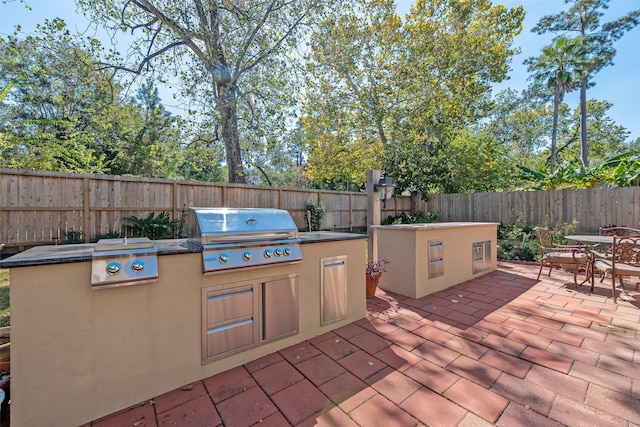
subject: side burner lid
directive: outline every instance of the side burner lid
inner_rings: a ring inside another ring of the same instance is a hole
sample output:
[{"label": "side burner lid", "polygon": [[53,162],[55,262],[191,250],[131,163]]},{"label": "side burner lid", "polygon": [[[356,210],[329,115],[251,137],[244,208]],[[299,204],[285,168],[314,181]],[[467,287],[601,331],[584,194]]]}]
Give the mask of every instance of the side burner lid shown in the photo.
[{"label": "side burner lid", "polygon": [[94,250],[99,252],[104,251],[116,251],[140,249],[154,248],[154,244],[148,237],[130,238],[124,237],[126,238],[101,239],[97,242]]}]

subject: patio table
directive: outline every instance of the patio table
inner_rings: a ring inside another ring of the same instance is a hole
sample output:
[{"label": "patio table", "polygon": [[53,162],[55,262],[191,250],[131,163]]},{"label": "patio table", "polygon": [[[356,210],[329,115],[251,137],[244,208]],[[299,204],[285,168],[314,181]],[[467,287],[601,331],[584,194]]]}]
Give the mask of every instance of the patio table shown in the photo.
[{"label": "patio table", "polygon": [[[564,237],[565,239],[575,241],[579,243],[588,243],[599,244],[603,247],[609,246],[613,245],[614,236],[608,235],[568,235]],[[594,286],[595,262],[595,253],[589,251],[589,266],[587,267],[589,270],[591,281],[591,290],[593,291]]]}]

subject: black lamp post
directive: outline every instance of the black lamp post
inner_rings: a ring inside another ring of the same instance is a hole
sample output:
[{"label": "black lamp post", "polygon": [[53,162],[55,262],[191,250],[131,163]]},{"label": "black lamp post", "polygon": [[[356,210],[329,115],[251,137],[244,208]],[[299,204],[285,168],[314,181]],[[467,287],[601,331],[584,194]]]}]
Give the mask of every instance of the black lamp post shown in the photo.
[{"label": "black lamp post", "polygon": [[374,185],[374,191],[378,193],[379,198],[383,203],[383,208],[387,207],[386,206],[386,200],[392,197],[396,186],[393,183],[392,179],[388,176],[386,167],[385,166],[383,177],[379,179],[378,183]]}]

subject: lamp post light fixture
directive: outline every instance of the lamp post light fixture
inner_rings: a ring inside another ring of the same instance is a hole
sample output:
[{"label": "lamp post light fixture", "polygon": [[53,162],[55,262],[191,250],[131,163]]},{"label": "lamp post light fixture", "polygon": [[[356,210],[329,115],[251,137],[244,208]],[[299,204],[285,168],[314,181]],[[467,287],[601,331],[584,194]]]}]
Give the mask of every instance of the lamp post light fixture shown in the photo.
[{"label": "lamp post light fixture", "polygon": [[392,198],[396,185],[394,185],[392,179],[388,176],[386,167],[385,167],[383,175],[379,180],[374,186],[374,192],[377,192],[379,198],[383,203],[383,208],[387,207],[385,201]]}]

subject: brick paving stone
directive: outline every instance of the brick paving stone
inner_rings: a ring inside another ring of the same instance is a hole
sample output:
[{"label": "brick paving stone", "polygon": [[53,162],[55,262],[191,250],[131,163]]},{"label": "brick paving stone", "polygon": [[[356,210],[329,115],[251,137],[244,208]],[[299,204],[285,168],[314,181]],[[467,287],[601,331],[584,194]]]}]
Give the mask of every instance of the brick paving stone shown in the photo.
[{"label": "brick paving stone", "polygon": [[563,424],[550,420],[545,416],[518,403],[511,402],[495,424],[496,426],[501,427],[525,426],[548,427],[561,427]]},{"label": "brick paving stone", "polygon": [[509,401],[500,395],[475,384],[464,378],[462,378],[445,392],[444,396],[459,405],[474,413],[489,422],[495,422],[506,407]]},{"label": "brick paving stone", "polygon": [[529,346],[518,356],[532,362],[564,373],[568,373],[573,363],[573,360],[565,356]]},{"label": "brick paving stone", "polygon": [[[290,363],[294,365],[317,356],[320,354],[320,351],[310,343],[305,341],[286,348],[279,351],[280,355]],[[358,327],[359,330],[363,330],[362,328]]]},{"label": "brick paving stone", "polygon": [[214,403],[217,403],[228,398],[245,391],[250,388],[258,386],[255,381],[243,367],[237,367],[205,379],[202,381],[206,389]]},{"label": "brick paving stone", "polygon": [[368,353],[367,353],[360,350],[345,357],[337,362],[350,372],[357,376],[359,378],[363,380],[388,366]]},{"label": "brick paving stone", "polygon": [[382,370],[368,378],[365,382],[368,384],[379,393],[398,405],[415,392],[422,387],[419,383],[397,371],[389,367]]},{"label": "brick paving stone", "polygon": [[271,396],[271,398],[290,423],[296,424],[319,412],[330,405],[330,400],[307,380],[303,380]]},{"label": "brick paving stone", "polygon": [[490,333],[479,343],[488,347],[514,356],[518,356],[524,351],[527,346],[525,344],[511,340],[507,338]]},{"label": "brick paving stone", "polygon": [[488,365],[465,356],[462,355],[459,357],[446,367],[446,369],[460,376],[468,379],[484,387],[489,388],[503,372]]},{"label": "brick paving stone", "polygon": [[466,340],[478,343],[484,339],[488,335],[487,331],[473,327],[466,327],[462,328],[456,327],[452,327],[448,329],[449,334],[450,333]]},{"label": "brick paving stone", "polygon": [[425,339],[438,343],[444,343],[450,339],[454,336],[453,334],[431,325],[425,325],[412,331],[412,333]]},{"label": "brick paving stone", "polygon": [[524,321],[527,322],[532,323],[547,329],[559,331],[565,324],[556,320],[546,317],[542,317],[536,314],[531,314],[526,317]]},{"label": "brick paving stone", "polygon": [[374,354],[375,357],[398,371],[402,372],[414,365],[423,359],[409,351],[395,345],[391,345]]},{"label": "brick paving stone", "polygon": [[587,328],[591,325],[592,321],[575,317],[574,316],[561,313],[557,313],[551,318],[565,323]]},{"label": "brick paving stone", "polygon": [[458,381],[460,377],[441,367],[432,363],[423,360],[405,371],[404,374],[408,376],[423,385],[438,393],[442,393]]},{"label": "brick paving stone", "polygon": [[627,422],[617,417],[589,406],[582,403],[563,396],[558,396],[549,416],[552,420],[556,420],[562,424],[570,426],[592,426],[605,427],[612,426],[623,427],[627,425]]},{"label": "brick paving stone", "polygon": [[374,319],[370,321],[369,320],[366,324],[360,325],[364,328],[378,335],[383,336],[388,334],[399,329],[399,326],[384,320],[380,319]]},{"label": "brick paving stone", "polygon": [[349,342],[357,346],[363,350],[371,354],[375,353],[388,346],[392,343],[390,341],[377,335],[372,332],[362,329],[364,331],[349,339]]},{"label": "brick paving stone", "polygon": [[[158,427],[181,425],[198,426],[210,425],[215,426],[220,424],[221,420],[210,398],[206,394],[182,404],[158,415]],[[237,427],[250,426],[254,422],[243,423],[238,419],[233,421]]]},{"label": "brick paving stone", "polygon": [[[280,412],[277,412],[259,421],[257,425],[261,427],[290,427],[290,423],[286,419]],[[218,427],[223,427],[222,425]]]},{"label": "brick paving stone", "polygon": [[530,321],[514,319],[515,318],[509,318],[503,322],[503,325],[510,327],[516,330],[526,332],[532,334],[538,334],[543,327],[540,325]]},{"label": "brick paving stone", "polygon": [[487,421],[468,411],[467,413],[461,422],[456,426],[461,427],[490,427],[496,425]]},{"label": "brick paving stone", "polygon": [[447,348],[440,344],[429,341],[425,341],[425,342],[413,350],[413,353],[431,362],[440,366],[445,367],[459,356],[460,354]]},{"label": "brick paving stone", "polygon": [[[607,337],[607,333],[606,329],[600,326],[593,326],[585,328],[570,324],[566,324],[562,327],[561,331],[583,337],[601,341],[605,341]],[[599,329],[594,329],[596,327]]]},{"label": "brick paving stone", "polygon": [[513,329],[500,323],[491,322],[486,320],[481,320],[474,325],[475,328],[481,329],[498,336],[505,337],[514,330]]},{"label": "brick paving stone", "polygon": [[366,401],[376,394],[376,391],[370,387],[365,383],[350,373],[345,373],[340,376],[318,387],[329,399],[343,410],[348,413],[352,410]]},{"label": "brick paving stone", "polygon": [[610,355],[623,360],[628,361],[632,361],[634,354],[634,350],[625,346],[619,345],[613,345],[612,343],[593,340],[591,339],[587,338],[582,342],[581,348],[593,351],[602,354]]},{"label": "brick paving stone", "polygon": [[282,356],[278,353],[272,353],[262,357],[250,362],[246,363],[244,366],[249,373],[251,373],[264,368],[273,364],[279,362],[283,360]]},{"label": "brick paving stone", "polygon": [[465,409],[444,398],[438,394],[426,388],[421,388],[413,394],[401,404],[401,407],[414,417],[421,421],[426,425],[430,425],[443,427],[450,426],[457,426],[468,412]]},{"label": "brick paving stone", "polygon": [[544,387],[554,392],[571,398],[578,401],[584,400],[589,383],[581,379],[570,376],[539,365],[534,365],[525,377],[525,381]]},{"label": "brick paving stone", "polygon": [[574,360],[575,361],[579,361],[591,365],[595,366],[600,356],[598,353],[578,347],[570,345],[557,341],[553,341],[546,350],[550,352],[562,355]]},{"label": "brick paving stone", "polygon": [[[401,315],[394,318],[390,323],[403,329],[408,331],[412,331],[421,327],[425,324],[423,321],[406,315]],[[405,314],[407,312],[405,309]]]},{"label": "brick paving stone", "polygon": [[502,374],[491,388],[492,391],[505,397],[522,405],[526,405],[535,411],[545,416],[549,414],[557,394],[553,390],[530,383],[524,379],[519,378],[506,374]]},{"label": "brick paving stone", "polygon": [[554,341],[559,341],[563,343],[578,347],[581,345],[584,339],[583,337],[568,333],[560,331],[559,329],[555,329],[543,327],[539,334],[540,336],[548,338]]},{"label": "brick paving stone", "polygon": [[201,396],[206,395],[208,400],[207,391],[201,381],[196,382],[163,394],[154,398],[155,406],[155,412],[159,414]]},{"label": "brick paving stone", "polygon": [[267,394],[271,395],[304,379],[303,375],[287,361],[284,360],[269,366],[252,374],[256,381]]},{"label": "brick paving stone", "polygon": [[267,396],[259,387],[254,387],[216,404],[216,408],[225,425],[242,427],[245,426],[250,426],[271,415],[276,413],[278,410],[271,400]]},{"label": "brick paving stone", "polygon": [[331,358],[337,360],[359,350],[359,348],[348,341],[339,336],[335,335],[321,342],[315,344],[315,347]]},{"label": "brick paving stone", "polygon": [[519,330],[515,330],[506,337],[507,338],[539,349],[544,350],[551,344],[552,340],[549,338],[542,336],[533,334]]},{"label": "brick paving stone", "polygon": [[[318,413],[313,415],[300,423],[297,424],[296,427],[338,427],[336,426],[345,427],[359,427],[343,410],[335,406],[331,406],[326,408]],[[264,424],[260,423],[260,427],[264,427]]]},{"label": "brick paving stone", "polygon": [[597,384],[610,389],[624,394],[631,395],[632,380],[628,377],[597,367],[588,365],[581,362],[575,362],[570,372],[571,376],[582,379],[591,383]]},{"label": "brick paving stone", "polygon": [[532,363],[504,353],[494,350],[489,350],[480,360],[481,362],[517,377],[524,378],[527,373],[533,365]]},{"label": "brick paving stone", "polygon": [[109,427],[132,426],[134,425],[142,427],[157,427],[153,406],[145,402],[144,404],[136,405],[95,421],[90,425],[98,427]]},{"label": "brick paving stone", "polygon": [[333,332],[338,335],[346,339],[350,339],[359,334],[363,332],[363,328],[353,323],[346,325],[335,330]]},{"label": "brick paving stone", "polygon": [[452,350],[476,360],[483,356],[489,349],[489,348],[471,341],[455,336],[443,344],[446,347]]},{"label": "brick paving stone", "polygon": [[606,355],[601,355],[598,361],[596,366],[603,369],[632,378],[636,380],[640,381],[640,368],[637,363],[632,361],[630,362],[623,360],[617,358],[612,356]]},{"label": "brick paving stone", "polygon": [[385,340],[386,339],[394,344],[403,348],[410,351],[414,349],[425,342],[425,339],[411,332],[407,331],[403,329],[399,329],[385,336]]},{"label": "brick paving stone", "polygon": [[405,412],[405,411],[382,396],[377,394],[357,408],[350,412],[351,417],[359,426],[365,426],[404,427],[413,427],[418,425],[418,421]]},{"label": "brick paving stone", "polygon": [[627,394],[621,393],[598,385],[593,384],[589,388],[585,402],[586,404],[627,420],[633,420],[640,421],[640,399]]},{"label": "brick paving stone", "polygon": [[344,368],[325,354],[321,354],[311,359],[307,360],[295,366],[307,379],[309,379],[314,385],[318,386],[337,377],[346,372]]}]

